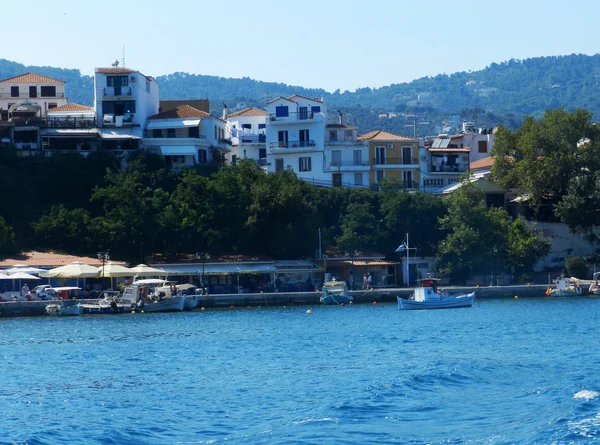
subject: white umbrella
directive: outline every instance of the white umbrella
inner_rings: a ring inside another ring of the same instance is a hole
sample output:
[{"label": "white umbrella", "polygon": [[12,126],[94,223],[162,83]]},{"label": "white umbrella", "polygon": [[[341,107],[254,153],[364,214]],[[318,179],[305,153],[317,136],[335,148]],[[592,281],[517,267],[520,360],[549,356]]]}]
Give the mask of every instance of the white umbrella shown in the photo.
[{"label": "white umbrella", "polygon": [[11,275],[15,273],[19,273],[20,272],[30,274],[37,274],[35,275],[42,273],[47,272],[47,270],[39,268],[23,265],[15,265],[11,268],[3,271],[1,272]]},{"label": "white umbrella", "polygon": [[166,276],[169,274],[163,270],[151,267],[144,264],[140,264],[130,269],[134,274],[138,276]]},{"label": "white umbrella", "polygon": [[9,278],[13,279],[26,280],[39,280],[40,278],[30,274],[22,272],[17,272],[10,275],[9,274]]},{"label": "white umbrella", "polygon": [[123,266],[110,262],[102,266],[96,267],[100,278],[109,277],[131,277],[136,274],[133,270]]},{"label": "white umbrella", "polygon": [[93,266],[77,261],[74,262],[66,265],[51,269],[45,272],[39,275],[46,278],[90,278],[99,276],[97,267]]}]

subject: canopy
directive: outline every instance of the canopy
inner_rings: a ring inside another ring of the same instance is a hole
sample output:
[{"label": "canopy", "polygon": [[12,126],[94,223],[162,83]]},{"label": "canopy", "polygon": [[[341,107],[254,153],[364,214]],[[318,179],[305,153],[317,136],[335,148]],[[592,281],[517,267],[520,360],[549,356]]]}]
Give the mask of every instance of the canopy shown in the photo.
[{"label": "canopy", "polygon": [[8,276],[12,279],[16,279],[23,280],[21,279],[28,280],[39,280],[40,278],[30,274],[22,272],[17,272],[10,275]]},{"label": "canopy", "polygon": [[100,278],[113,277],[131,277],[136,274],[130,269],[126,267],[110,262],[102,266],[96,267]]},{"label": "canopy", "polygon": [[160,269],[154,268],[144,264],[139,264],[131,269],[131,273],[132,271],[135,275],[142,276],[164,276],[169,275],[165,271]]},{"label": "canopy", "polygon": [[160,149],[163,156],[196,156],[198,152],[197,148],[193,146],[166,146],[160,145]]},{"label": "canopy", "polygon": [[89,265],[79,261],[75,261],[75,262],[59,267],[52,269],[40,275],[46,278],[89,278],[98,276],[98,271],[97,267]]},{"label": "canopy", "polygon": [[200,119],[169,119],[167,120],[152,120],[147,124],[147,129],[163,129],[176,128],[197,127],[200,123]]},{"label": "canopy", "polygon": [[23,265],[14,265],[13,267],[0,272],[1,273],[5,273],[10,275],[21,272],[23,273],[30,274],[37,274],[35,275],[42,273],[47,272],[47,270],[39,268]]}]

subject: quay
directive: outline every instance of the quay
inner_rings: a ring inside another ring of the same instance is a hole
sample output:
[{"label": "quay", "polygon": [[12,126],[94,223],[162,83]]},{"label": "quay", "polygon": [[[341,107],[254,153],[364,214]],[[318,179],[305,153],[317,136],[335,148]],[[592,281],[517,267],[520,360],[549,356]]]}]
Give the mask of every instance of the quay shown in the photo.
[{"label": "quay", "polygon": [[[204,295],[200,300],[198,307],[211,308],[238,306],[272,306],[295,305],[312,305],[319,304],[320,291],[313,292],[265,293],[218,294]],[[476,299],[483,299],[514,298],[543,297],[548,285],[512,285],[510,286],[491,286],[475,287],[471,286],[459,287],[444,287],[443,289],[452,294],[458,294],[476,292]],[[49,304],[54,302],[50,300],[0,302],[0,317],[22,317],[46,315],[45,307]],[[379,302],[396,302],[396,296],[407,297],[414,291],[408,288],[378,288],[371,290],[355,290],[350,292],[356,304]],[[96,300],[78,300],[83,303],[98,301]]]}]

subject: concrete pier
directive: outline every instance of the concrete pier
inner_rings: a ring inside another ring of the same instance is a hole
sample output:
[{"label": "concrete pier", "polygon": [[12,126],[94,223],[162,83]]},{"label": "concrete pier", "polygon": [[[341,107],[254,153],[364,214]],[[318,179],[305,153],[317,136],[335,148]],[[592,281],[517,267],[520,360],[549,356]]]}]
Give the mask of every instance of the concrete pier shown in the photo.
[{"label": "concrete pier", "polygon": [[[198,306],[208,308],[238,306],[272,306],[295,305],[310,305],[319,304],[321,293],[316,291],[315,292],[234,294],[222,294],[202,296]],[[511,298],[544,297],[548,285],[512,285],[513,286],[467,287],[443,287],[444,290],[451,294],[462,294],[475,291],[477,299]],[[30,301],[0,302],[0,317],[20,317],[46,315],[45,307],[53,301]],[[412,293],[413,289],[401,288],[383,288],[381,289],[350,291],[356,304],[378,302],[396,302],[396,296],[407,297]],[[98,300],[79,300],[83,303]]]}]

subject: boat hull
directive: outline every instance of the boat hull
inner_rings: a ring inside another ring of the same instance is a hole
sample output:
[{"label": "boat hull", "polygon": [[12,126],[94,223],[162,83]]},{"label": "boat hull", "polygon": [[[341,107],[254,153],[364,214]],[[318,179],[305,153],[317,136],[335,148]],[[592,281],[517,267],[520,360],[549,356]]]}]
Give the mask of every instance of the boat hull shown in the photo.
[{"label": "boat hull", "polygon": [[473,293],[454,297],[447,297],[437,300],[419,301],[403,299],[397,296],[398,310],[410,310],[433,309],[462,308],[471,307],[475,297],[474,291]]},{"label": "boat hull", "polygon": [[102,304],[86,303],[81,305],[83,314],[106,314],[121,313],[125,310],[122,304],[117,304],[116,307],[109,304]]},{"label": "boat hull", "polygon": [[351,297],[349,298],[345,296],[335,296],[328,295],[320,298],[320,302],[325,305],[334,305],[347,304],[351,301],[354,301]]},{"label": "boat hull", "polygon": [[153,303],[144,303],[143,306],[138,305],[138,310],[144,310],[144,312],[159,312],[180,311],[184,311],[185,301],[185,297],[179,296],[157,301]]},{"label": "boat hull", "polygon": [[77,304],[66,306],[59,304],[50,304],[46,306],[46,313],[50,315],[69,316],[79,316],[81,313],[81,305]]},{"label": "boat hull", "polygon": [[191,310],[198,306],[199,302],[199,296],[197,295],[186,295],[185,298],[184,305],[184,309],[187,310]]}]

